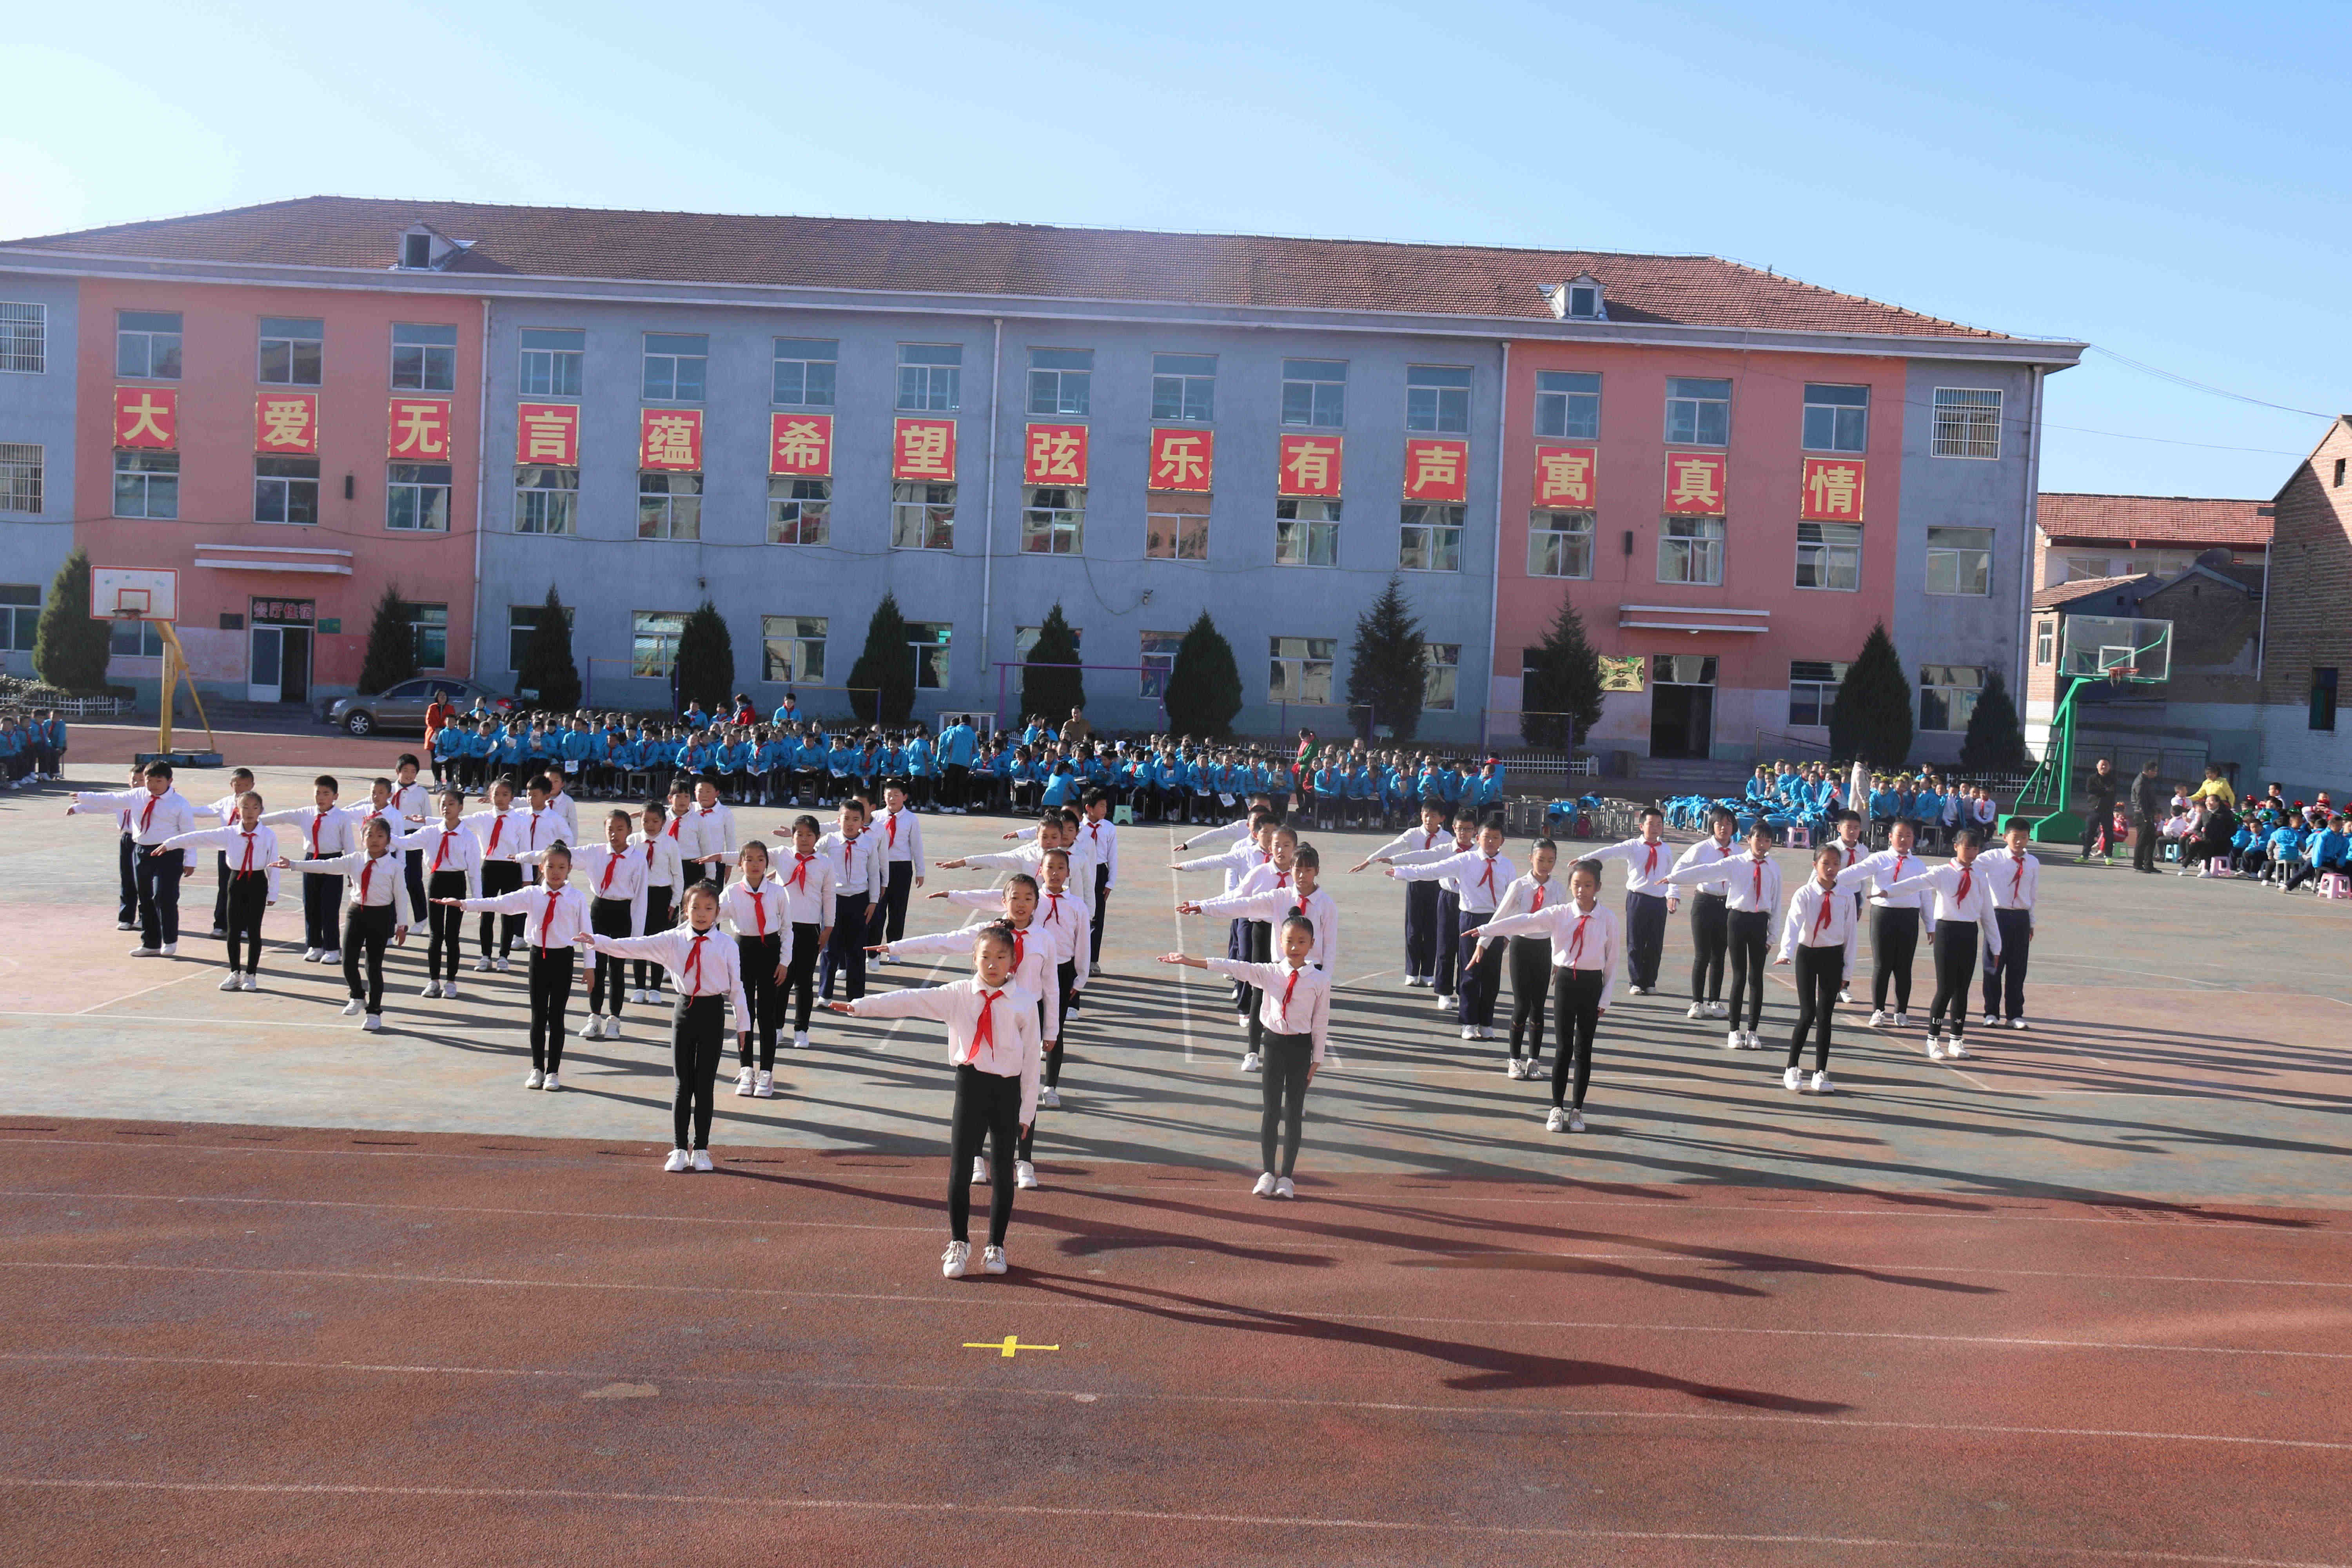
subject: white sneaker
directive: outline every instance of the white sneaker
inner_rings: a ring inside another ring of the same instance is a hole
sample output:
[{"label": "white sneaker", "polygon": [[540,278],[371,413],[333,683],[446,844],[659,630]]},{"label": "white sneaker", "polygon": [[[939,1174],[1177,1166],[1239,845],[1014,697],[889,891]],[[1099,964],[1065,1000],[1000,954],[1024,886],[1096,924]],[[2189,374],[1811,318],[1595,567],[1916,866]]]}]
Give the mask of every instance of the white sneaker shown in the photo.
[{"label": "white sneaker", "polygon": [[1969,1055],[1961,1038],[1957,1036],[1946,1041],[1945,1053],[1948,1059],[1966,1059]]},{"label": "white sneaker", "polygon": [[1438,995],[1433,997],[1433,1005],[1439,1010],[1458,1010],[1458,1005],[1454,997],[1450,995]]},{"label": "white sneaker", "polygon": [[1475,1041],[1478,1037],[1476,1027],[1465,1026],[1460,1030],[1461,1038],[1466,1041]]},{"label": "white sneaker", "polygon": [[243,976],[241,987],[244,991],[256,992],[259,990],[257,974],[249,973]]},{"label": "white sneaker", "polygon": [[503,956],[493,961],[495,971],[501,973],[509,973],[511,968],[509,960]]},{"label": "white sneaker", "polygon": [[438,998],[440,994],[440,983],[436,980],[426,982],[420,991],[420,996],[429,999]]},{"label": "white sneaker", "polygon": [[1932,1060],[1943,1060],[1945,1056],[1945,1049],[1941,1037],[1931,1035],[1927,1039],[1926,1045],[1926,1055]]},{"label": "white sneaker", "polygon": [[2022,1016],[2009,1021],[2009,1026],[2014,1030],[2022,1031],[2028,1029],[2028,1023]]},{"label": "white sneaker", "polygon": [[991,1184],[992,1180],[988,1160],[985,1155],[974,1156],[972,1173],[972,1184]]},{"label": "white sneaker", "polygon": [[647,1003],[648,999],[646,994],[640,988],[630,988],[625,992],[626,1000],[632,1004],[644,1005]]},{"label": "white sneaker", "polygon": [[129,951],[129,956],[135,958],[151,958],[162,955],[159,948],[151,948],[143,945]]},{"label": "white sneaker", "polygon": [[1704,1018],[1706,1015],[1704,1004],[1696,1001],[1689,1005],[1685,1015],[1687,1018],[1695,1020]]},{"label": "white sneaker", "polygon": [[712,1172],[715,1167],[707,1149],[697,1149],[691,1152],[691,1164],[694,1171],[701,1173]]},{"label": "white sneaker", "polygon": [[992,1275],[1003,1275],[1009,1268],[1009,1261],[1004,1248],[999,1246],[989,1246],[984,1249],[982,1266],[985,1272]]},{"label": "white sneaker", "polygon": [[1874,1028],[1884,1026],[1890,1016],[1885,1009],[1874,1009],[1868,1019],[1868,1026]]},{"label": "white sneaker", "polygon": [[1261,1197],[1271,1197],[1275,1192],[1276,1177],[1270,1172],[1262,1173],[1252,1188],[1253,1194]]},{"label": "white sneaker", "polygon": [[1851,1005],[1854,999],[1850,990],[1842,988],[1838,994],[1837,1001],[1842,1004]]},{"label": "white sneaker", "polygon": [[1546,1119],[1546,1131],[1556,1133],[1564,1131],[1566,1126],[1566,1114],[1561,1108],[1554,1107],[1549,1111]]},{"label": "white sneaker", "polygon": [[1737,1050],[1744,1048],[1744,1031],[1734,1029],[1727,1033],[1726,1049]]},{"label": "white sneaker", "polygon": [[734,1092],[740,1097],[749,1097],[752,1095],[755,1074],[753,1068],[745,1065],[738,1070]]},{"label": "white sneaker", "polygon": [[541,1089],[543,1086],[544,1075],[541,1069],[533,1068],[528,1072],[525,1081],[525,1087],[529,1089]]},{"label": "white sneaker", "polygon": [[1523,1059],[1517,1057],[1510,1057],[1506,1062],[1506,1077],[1516,1081],[1524,1079]]},{"label": "white sneaker", "polygon": [[176,956],[176,942],[168,942],[163,943],[160,950],[162,956]]},{"label": "white sneaker", "polygon": [[443,999],[451,1000],[458,999],[459,992],[457,984],[452,980],[443,982],[441,994]]},{"label": "white sneaker", "polygon": [[1262,1070],[1261,1057],[1256,1053],[1253,1052],[1245,1054],[1242,1060],[1238,1070],[1244,1072],[1255,1072]]},{"label": "white sneaker", "polygon": [[1477,1026],[1477,1037],[1481,1040],[1490,1040],[1496,1037],[1492,1027],[1485,1026]]},{"label": "white sneaker", "polygon": [[774,1093],[772,1072],[763,1070],[758,1073],[753,1084],[752,1093],[755,1098],[772,1098]]},{"label": "white sneaker", "polygon": [[381,1014],[368,1014],[363,1016],[362,1027],[369,1032],[381,1032],[383,1026]]},{"label": "white sneaker", "polygon": [[583,1025],[579,1032],[579,1037],[584,1040],[603,1039],[604,1033],[604,1017],[601,1015],[593,1015],[588,1022]]},{"label": "white sneaker", "polygon": [[1827,1074],[1822,1071],[1817,1071],[1811,1076],[1811,1091],[1817,1095],[1825,1095],[1834,1093],[1835,1089]]},{"label": "white sneaker", "polygon": [[1981,1021],[1982,1026],[1989,1027],[1998,1026],[1999,1020],[1996,1015],[1989,1012],[1983,1015]]},{"label": "white sneaker", "polygon": [[1295,1185],[1291,1178],[1286,1176],[1277,1178],[1275,1189],[1275,1196],[1278,1199],[1287,1200],[1295,1198]]},{"label": "white sneaker", "polygon": [[1570,1109],[1568,1118],[1568,1131],[1572,1133],[1581,1132],[1585,1131],[1585,1123],[1580,1110]]},{"label": "white sneaker", "polygon": [[241,974],[233,971],[216,988],[225,992],[242,989]]},{"label": "white sneaker", "polygon": [[1422,984],[1422,979],[1417,976],[1408,975],[1400,983],[1403,988],[1414,988]]},{"label": "white sneaker", "polygon": [[545,1075],[541,1087],[546,1092],[554,1092],[559,1090],[561,1087],[557,1072],[550,1071]]},{"label": "white sneaker", "polygon": [[682,1149],[672,1149],[665,1162],[662,1169],[667,1173],[679,1173],[688,1170],[690,1163],[688,1152]]},{"label": "white sneaker", "polygon": [[358,1016],[365,1011],[363,1000],[356,997],[349,999],[341,1013],[345,1016]]},{"label": "white sneaker", "polygon": [[1014,1171],[1016,1189],[1027,1190],[1035,1188],[1038,1184],[1034,1163],[1026,1160],[1016,1160]]},{"label": "white sneaker", "polygon": [[308,963],[318,963],[324,950],[315,947],[308,947],[302,954],[302,961]]},{"label": "white sneaker", "polygon": [[792,1048],[798,1049],[810,1049],[810,1036],[804,1031],[794,1032],[792,1040]]},{"label": "white sneaker", "polygon": [[616,1016],[608,1016],[605,1021],[604,1037],[607,1042],[620,1040],[623,1037],[621,1020]]},{"label": "white sneaker", "polygon": [[1057,1089],[1048,1085],[1041,1089],[1039,1103],[1042,1109],[1060,1109],[1061,1102]]},{"label": "white sneaker", "polygon": [[[472,967],[475,973],[490,973],[495,969],[496,965],[493,960],[486,956],[478,960]],[[305,957],[314,957],[311,953]]]},{"label": "white sneaker", "polygon": [[322,965],[340,965],[342,960],[342,955],[339,949],[330,949],[323,951],[320,961]]},{"label": "white sneaker", "polygon": [[1910,1023],[1907,1013],[1897,1010],[1893,1016],[1893,1026],[1897,1028],[1906,1028],[1910,1026]]},{"label": "white sneaker", "polygon": [[117,931],[136,931],[140,929],[136,921],[118,921]]},{"label": "white sneaker", "polygon": [[1801,1068],[1794,1067],[1789,1067],[1784,1069],[1783,1079],[1784,1088],[1790,1092],[1801,1092],[1803,1078]]},{"label": "white sneaker", "polygon": [[950,1241],[942,1256],[941,1271],[944,1277],[950,1279],[961,1278],[966,1270],[970,1251],[969,1243],[962,1241]]}]

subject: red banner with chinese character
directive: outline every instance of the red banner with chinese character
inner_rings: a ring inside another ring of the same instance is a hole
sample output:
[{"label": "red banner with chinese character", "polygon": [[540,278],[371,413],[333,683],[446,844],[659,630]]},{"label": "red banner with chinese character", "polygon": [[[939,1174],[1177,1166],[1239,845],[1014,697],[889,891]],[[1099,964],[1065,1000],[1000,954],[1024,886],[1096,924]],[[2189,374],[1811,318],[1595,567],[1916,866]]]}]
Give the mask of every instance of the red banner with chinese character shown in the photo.
[{"label": "red banner with chinese character", "polygon": [[771,475],[814,478],[830,476],[834,417],[824,415],[775,413],[772,415]]},{"label": "red banner with chinese character", "polygon": [[1595,504],[1597,479],[1597,447],[1540,445],[1536,447],[1534,505],[1540,506],[1590,508]]},{"label": "red banner with chinese character", "polygon": [[1206,430],[1178,428],[1156,428],[1152,431],[1148,485],[1149,490],[1205,492],[1213,489],[1213,432]]},{"label": "red banner with chinese character", "polygon": [[1664,455],[1664,512],[1673,515],[1720,515],[1724,512],[1728,459],[1721,453],[1670,451]]},{"label": "red banner with chinese character", "polygon": [[1467,441],[1437,439],[1410,439],[1406,442],[1402,493],[1406,500],[1420,501],[1466,501],[1468,458]]},{"label": "red banner with chinese character", "polygon": [[956,475],[956,422],[952,420],[902,418],[895,420],[893,447],[893,479],[901,480],[954,481]]},{"label": "red banner with chinese character", "polygon": [[450,458],[451,402],[446,399],[417,398],[395,398],[391,401],[388,437],[388,454],[393,458],[446,461]]},{"label": "red banner with chinese character", "polygon": [[702,414],[700,410],[662,409],[641,409],[640,468],[698,472],[702,466]]},{"label": "red banner with chinese character", "polygon": [[1803,459],[1800,519],[1859,523],[1864,521],[1864,461],[1855,458],[1807,458]]},{"label": "red banner with chinese character", "polygon": [[1081,425],[1030,424],[1025,430],[1024,482],[1034,485],[1085,486],[1087,482],[1087,426]]},{"label": "red banner with chinese character", "polygon": [[1283,435],[1280,438],[1278,495],[1291,497],[1336,497],[1341,494],[1344,437],[1335,436]]},{"label": "red banner with chinese character", "polygon": [[176,449],[176,390],[118,386],[115,390],[114,418],[114,445],[122,448]]},{"label": "red banner with chinese character", "polygon": [[579,405],[554,403],[525,403],[519,405],[516,436],[516,460],[519,464],[576,467],[579,461]]},{"label": "red banner with chinese character", "polygon": [[319,449],[317,428],[318,395],[307,393],[266,393],[257,395],[255,413],[255,448],[257,452],[315,454]]}]

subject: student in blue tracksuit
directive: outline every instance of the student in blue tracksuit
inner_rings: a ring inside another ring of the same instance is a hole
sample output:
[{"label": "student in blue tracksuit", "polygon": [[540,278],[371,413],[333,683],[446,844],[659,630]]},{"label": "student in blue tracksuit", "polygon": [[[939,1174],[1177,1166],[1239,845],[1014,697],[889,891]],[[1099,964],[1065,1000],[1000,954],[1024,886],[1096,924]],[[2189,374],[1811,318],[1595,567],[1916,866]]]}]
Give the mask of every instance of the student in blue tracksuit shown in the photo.
[{"label": "student in blue tracksuit", "polygon": [[935,775],[935,763],[933,747],[925,732],[919,727],[909,737],[904,748],[905,775],[911,785],[909,797],[912,806],[919,812],[931,806],[932,781]]}]

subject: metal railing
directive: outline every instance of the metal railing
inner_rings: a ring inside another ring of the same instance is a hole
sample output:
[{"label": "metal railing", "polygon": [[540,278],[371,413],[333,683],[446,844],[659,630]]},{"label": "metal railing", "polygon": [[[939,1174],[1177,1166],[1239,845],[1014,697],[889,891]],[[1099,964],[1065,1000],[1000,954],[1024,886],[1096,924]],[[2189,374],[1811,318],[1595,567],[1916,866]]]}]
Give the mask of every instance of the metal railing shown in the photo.
[{"label": "metal railing", "polygon": [[110,696],[81,698],[66,698],[39,701],[24,701],[10,698],[0,698],[0,711],[20,718],[46,711],[55,711],[68,718],[84,720],[116,717],[136,713],[135,700]]}]

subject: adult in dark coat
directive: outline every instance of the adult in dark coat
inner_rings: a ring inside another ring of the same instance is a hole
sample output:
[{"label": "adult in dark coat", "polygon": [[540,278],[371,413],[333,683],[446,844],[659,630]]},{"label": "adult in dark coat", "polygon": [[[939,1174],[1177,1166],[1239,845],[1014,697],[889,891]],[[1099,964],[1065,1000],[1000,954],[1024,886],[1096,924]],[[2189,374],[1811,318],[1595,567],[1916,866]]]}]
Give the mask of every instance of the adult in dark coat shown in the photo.
[{"label": "adult in dark coat", "polygon": [[2160,836],[2159,827],[2168,805],[2168,796],[2158,776],[2158,762],[2150,760],[2131,785],[2130,802],[2135,827],[2134,870],[2157,875],[2155,857]]}]

